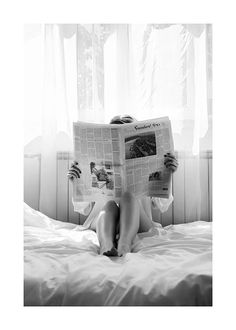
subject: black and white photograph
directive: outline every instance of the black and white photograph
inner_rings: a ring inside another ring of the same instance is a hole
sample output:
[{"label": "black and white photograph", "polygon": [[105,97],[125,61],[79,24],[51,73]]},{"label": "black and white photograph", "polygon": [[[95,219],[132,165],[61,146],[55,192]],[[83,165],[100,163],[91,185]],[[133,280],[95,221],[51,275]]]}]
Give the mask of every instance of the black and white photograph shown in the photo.
[{"label": "black and white photograph", "polygon": [[[24,159],[24,306],[77,306],[124,306],[166,306],[213,307],[212,270],[212,164],[213,160],[212,139],[213,98],[212,93],[212,45],[213,29],[210,21],[191,23],[187,20],[133,23],[104,23],[98,20],[86,24],[76,20],[72,23],[24,23],[24,82],[25,86]],[[170,122],[174,148],[166,142],[170,134],[165,129],[161,135],[152,128],[149,132],[142,130],[125,133],[123,159],[115,149],[112,155],[112,143],[120,148],[117,126],[141,122],[165,117]],[[73,136],[73,125],[76,121],[90,124],[109,124],[107,131],[112,142],[99,143],[99,155],[95,154],[93,143],[88,144],[93,152],[87,152],[87,143],[84,138],[78,148],[78,142]],[[154,190],[163,179],[164,173],[168,179],[168,194],[157,195]],[[83,189],[92,188],[78,200],[75,194],[78,182]],[[148,184],[152,187],[152,194],[148,194]],[[96,192],[101,190],[105,192],[101,197]],[[103,159],[105,164],[99,163],[97,159]],[[118,197],[113,199],[115,191]]]},{"label": "black and white photograph", "polygon": [[156,143],[155,132],[149,132],[147,133],[142,133],[138,135],[133,135],[125,138],[125,159],[130,159],[149,156],[156,155]]},{"label": "black and white photograph", "polygon": [[[1,4],[1,142],[1,271],[1,328],[31,330],[68,329],[131,329],[140,330],[157,327],[169,330],[235,329],[235,238],[236,226],[234,215],[236,174],[234,168],[235,115],[236,103],[235,93],[236,57],[234,1],[192,0],[100,1],[11,0]],[[141,135],[149,130],[155,132],[156,151],[149,149],[146,136]]]},{"label": "black and white photograph", "polygon": [[109,190],[113,190],[114,188],[114,181],[113,172],[110,164],[103,166],[96,165],[95,162],[90,162],[90,170],[92,181],[92,186],[93,188],[97,188],[103,190],[107,189]]}]

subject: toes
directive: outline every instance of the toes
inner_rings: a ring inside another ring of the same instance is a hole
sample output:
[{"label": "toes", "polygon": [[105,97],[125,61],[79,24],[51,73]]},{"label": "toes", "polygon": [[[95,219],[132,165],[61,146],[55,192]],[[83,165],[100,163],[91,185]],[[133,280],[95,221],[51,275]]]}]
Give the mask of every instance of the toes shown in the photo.
[{"label": "toes", "polygon": [[120,245],[118,248],[118,256],[121,257],[125,255],[131,251],[129,250],[131,250],[129,245]]},{"label": "toes", "polygon": [[116,248],[114,247],[111,248],[113,249],[103,252],[103,255],[110,257],[114,257],[118,256],[118,253]]}]

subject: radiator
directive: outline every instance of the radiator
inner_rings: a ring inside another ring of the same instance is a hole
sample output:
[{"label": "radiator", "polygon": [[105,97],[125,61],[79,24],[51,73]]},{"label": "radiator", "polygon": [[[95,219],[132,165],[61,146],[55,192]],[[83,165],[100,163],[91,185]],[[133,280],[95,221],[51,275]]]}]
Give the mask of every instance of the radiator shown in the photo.
[{"label": "radiator", "polygon": [[[172,177],[172,191],[174,198],[173,203],[165,213],[161,214],[158,210],[153,210],[153,217],[159,220],[163,226],[174,224],[190,222],[198,220],[212,221],[212,151],[206,151],[200,153],[200,158],[184,152],[175,152],[179,162],[179,167]],[[66,174],[72,160],[72,154],[67,152],[58,152],[56,166],[56,211],[55,218],[58,220],[72,222],[78,224],[84,223],[85,217],[74,212],[72,202],[72,188],[68,181]],[[40,154],[30,155],[24,155],[24,201],[34,209],[39,210],[40,192],[40,182],[41,160]],[[195,179],[199,172],[199,180]]]}]

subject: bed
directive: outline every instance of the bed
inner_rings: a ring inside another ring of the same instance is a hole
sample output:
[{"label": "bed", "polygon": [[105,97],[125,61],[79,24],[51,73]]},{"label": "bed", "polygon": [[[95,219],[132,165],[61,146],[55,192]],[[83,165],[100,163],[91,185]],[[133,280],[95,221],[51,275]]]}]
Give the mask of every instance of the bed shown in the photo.
[{"label": "bed", "polygon": [[163,227],[156,223],[155,233],[149,233],[139,234],[132,247],[132,252],[121,258],[117,257],[110,258],[98,254],[99,250],[99,245],[96,233],[90,230],[81,230],[81,226],[66,222],[54,220],[24,204],[24,305],[29,306],[212,306],[212,222],[200,221]]}]

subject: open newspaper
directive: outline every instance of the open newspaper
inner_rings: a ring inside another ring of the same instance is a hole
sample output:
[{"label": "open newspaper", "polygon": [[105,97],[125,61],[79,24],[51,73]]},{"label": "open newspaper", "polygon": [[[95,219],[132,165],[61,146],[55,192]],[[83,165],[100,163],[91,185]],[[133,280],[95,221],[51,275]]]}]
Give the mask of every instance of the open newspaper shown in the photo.
[{"label": "open newspaper", "polygon": [[103,197],[111,198],[115,200],[120,198],[121,194],[125,191],[131,191],[136,197],[149,196],[168,198],[171,192],[171,172],[164,166],[164,155],[168,152],[173,152],[174,148],[170,121],[167,116],[162,118],[147,120],[123,125],[113,124],[96,124],[81,122],[75,122],[73,125],[74,141],[74,155],[79,167],[82,171],[80,179],[74,180],[73,191],[73,197],[74,201],[95,201]]}]

